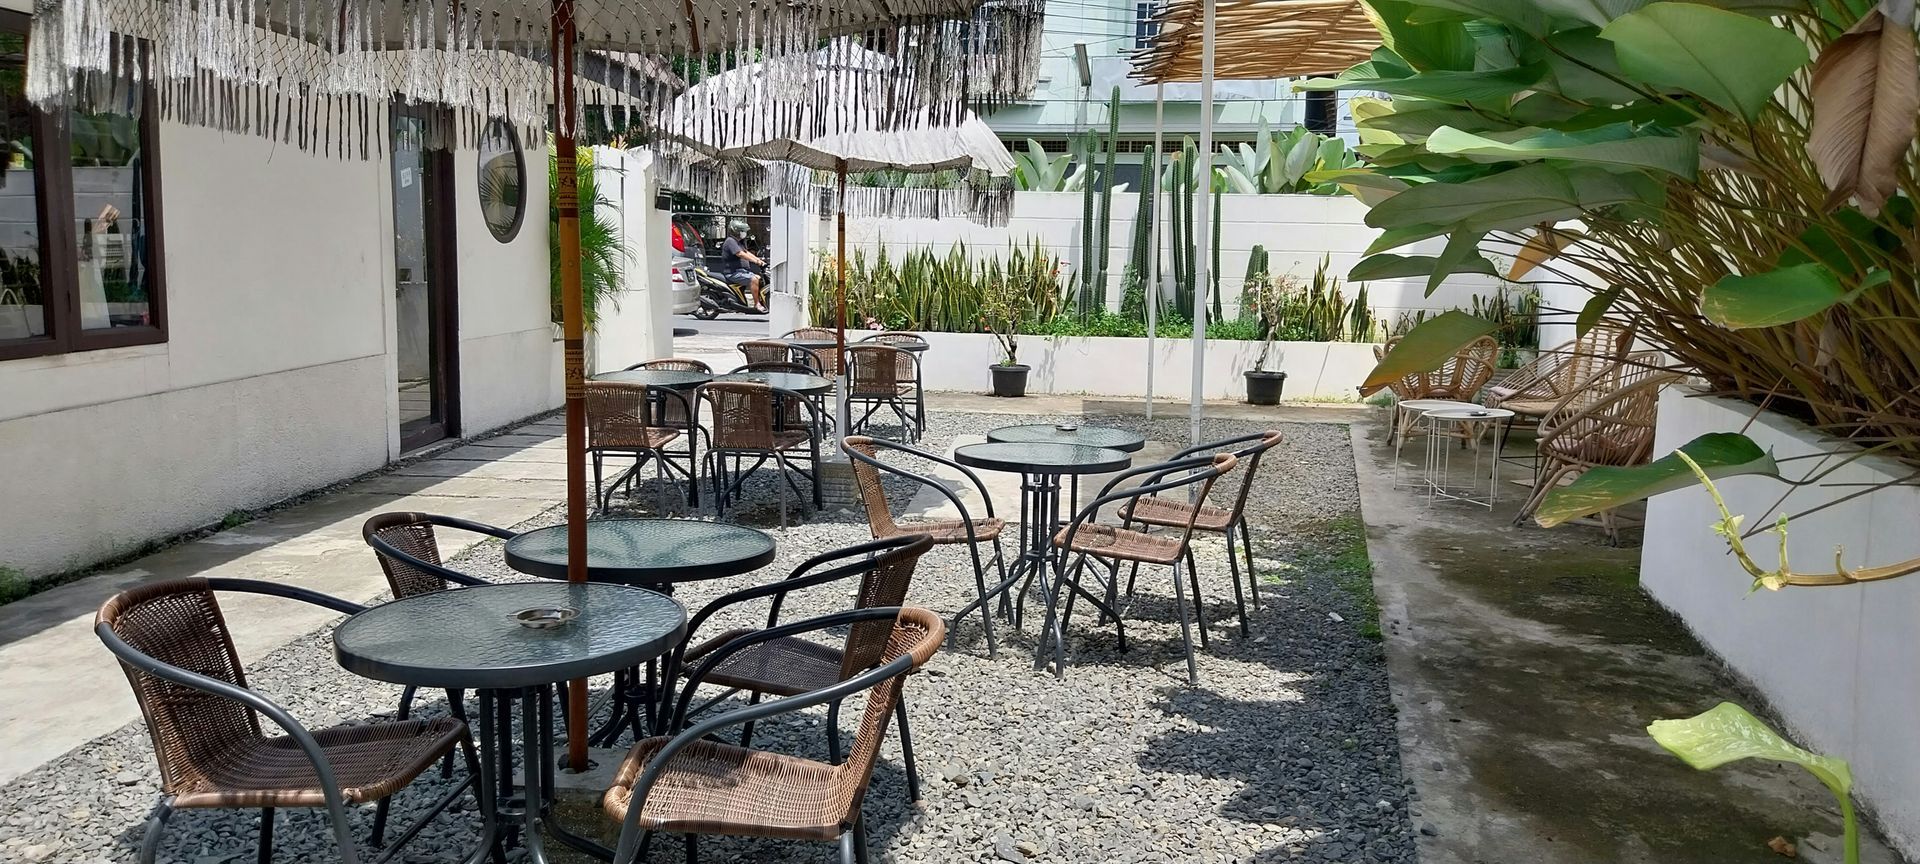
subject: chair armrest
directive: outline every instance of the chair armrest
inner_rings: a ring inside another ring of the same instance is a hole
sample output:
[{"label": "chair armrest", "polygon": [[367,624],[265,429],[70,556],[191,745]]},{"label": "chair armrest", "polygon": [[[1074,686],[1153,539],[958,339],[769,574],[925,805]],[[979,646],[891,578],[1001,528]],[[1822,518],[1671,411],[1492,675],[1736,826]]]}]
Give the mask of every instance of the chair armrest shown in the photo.
[{"label": "chair armrest", "polygon": [[[995,516],[992,500],[982,480],[977,473],[970,468],[952,459],[925,450],[894,442],[877,439],[869,439],[877,448],[901,452],[960,471],[973,485],[980,494],[988,519]],[[936,480],[918,475],[897,466],[891,466],[849,449],[842,439],[840,449],[850,457],[872,466],[879,470],[912,480],[922,485],[935,487],[958,508],[963,518],[971,524],[969,511],[955,494]]]},{"label": "chair armrest", "polygon": [[436,525],[482,534],[505,540],[518,536],[516,532],[479,522],[456,517],[433,514],[429,514],[428,520]]},{"label": "chair armrest", "polygon": [[266,595],[301,601],[351,615],[366,610],[367,606],[293,585],[257,580],[222,577],[209,577],[205,580],[211,590]]},{"label": "chair armrest", "polygon": [[[1165,474],[1188,469],[1191,474],[1169,481],[1154,482],[1115,492],[1104,491],[1095,500],[1081,508],[1068,525],[1064,548],[1070,549],[1074,538],[1082,525],[1092,519],[1101,507],[1116,501],[1142,498],[1188,485],[1199,479],[1198,475],[1214,464],[1214,457],[1196,457],[1191,459],[1143,467],[1124,472],[1108,484],[1107,489],[1128,477],[1155,471]],[[1131,513],[1131,506],[1126,512]]]},{"label": "chair armrest", "polygon": [[399,560],[410,566],[435,575],[454,583],[466,586],[472,586],[489,584],[485,580],[436,564],[425,561],[398,549],[384,539],[376,535],[368,535],[365,539],[379,554]]},{"label": "chair armrest", "polygon": [[700,664],[688,673],[671,717],[670,729],[680,728],[684,725],[693,696],[699,685],[726,659],[749,647],[769,641],[824,629],[872,620],[890,620],[897,618],[901,607],[870,607],[847,611],[766,628],[729,640],[701,659]]}]

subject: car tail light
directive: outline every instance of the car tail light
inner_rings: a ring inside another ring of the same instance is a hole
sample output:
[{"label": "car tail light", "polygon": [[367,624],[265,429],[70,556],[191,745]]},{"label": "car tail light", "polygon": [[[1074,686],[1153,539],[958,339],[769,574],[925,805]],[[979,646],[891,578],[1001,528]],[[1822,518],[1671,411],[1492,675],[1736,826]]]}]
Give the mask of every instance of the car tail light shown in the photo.
[{"label": "car tail light", "polygon": [[679,225],[672,225],[672,245],[675,250],[685,252],[685,240]]}]

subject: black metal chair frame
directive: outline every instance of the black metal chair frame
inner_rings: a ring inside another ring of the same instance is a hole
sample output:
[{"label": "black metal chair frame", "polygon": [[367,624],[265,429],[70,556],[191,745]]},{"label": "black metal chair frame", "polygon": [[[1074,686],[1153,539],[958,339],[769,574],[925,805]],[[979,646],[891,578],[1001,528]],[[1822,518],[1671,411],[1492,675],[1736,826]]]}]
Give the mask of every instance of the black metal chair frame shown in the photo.
[{"label": "black metal chair frame", "polygon": [[[918,356],[890,344],[863,342],[847,346],[845,362],[848,374],[848,392],[847,397],[849,417],[852,418],[857,406],[865,406],[866,410],[855,419],[850,419],[850,434],[863,434],[874,413],[882,407],[890,408],[907,431],[910,440],[918,441],[924,433],[924,414],[918,382],[920,376]],[[858,392],[853,375],[853,367],[859,362],[856,358],[865,353],[877,353],[877,349],[886,349],[894,354],[893,361],[896,371],[900,362],[910,363],[914,371],[915,383],[915,409],[911,414],[898,390],[900,382],[896,373],[894,386],[888,395]]]},{"label": "black metal chair frame", "polygon": [[703,361],[691,358],[668,357],[644,361],[625,367],[624,371],[633,371],[660,368],[656,364],[671,363],[688,363],[697,364],[704,367],[701,371],[711,373],[711,366]]},{"label": "black metal chair frame", "polygon": [[[663,680],[670,682],[687,673],[689,682],[681,689],[670,713],[664,701],[658,715],[664,724],[669,715],[673,721],[655,732],[683,729],[687,719],[707,711],[740,691],[734,687],[694,707],[691,702],[699,680],[711,672],[710,667],[696,677],[686,671],[685,655],[699,627],[722,609],[763,598],[771,598],[765,629],[778,628],[780,610],[788,594],[863,575],[880,565],[883,554],[896,552],[922,555],[934,545],[926,535],[907,534],[878,539],[815,555],[800,564],[784,579],[731,592],[706,604],[688,623],[685,639],[671,652]],[[910,800],[919,801],[919,786],[904,696],[896,702],[896,718],[900,732]],[[840,754],[838,720],[841,702],[828,703],[827,738],[830,760],[837,762]],[[743,727],[739,746],[750,746],[754,723],[748,720]],[[815,568],[852,558],[859,559],[815,573]],[[756,691],[749,695],[749,705],[759,704],[762,694]],[[674,699],[672,690],[663,687],[665,698]]]},{"label": "black metal chair frame", "polygon": [[[1058,545],[1063,552],[1076,556],[1070,572],[1064,556],[1056,562],[1056,580],[1047,598],[1049,621],[1058,613],[1054,642],[1056,668],[1065,671],[1064,635],[1076,598],[1085,597],[1101,614],[1101,621],[1114,621],[1119,649],[1126,650],[1124,623],[1125,607],[1119,601],[1117,591],[1117,566],[1111,570],[1109,578],[1094,577],[1104,590],[1105,597],[1096,596],[1079,581],[1088,557],[1100,557],[1092,553],[1073,551],[1073,541],[1084,524],[1094,521],[1100,509],[1110,504],[1185,488],[1217,478],[1224,472],[1215,467],[1212,456],[1199,456],[1131,469],[1113,477],[1092,502],[1082,507],[1070,521]],[[1193,569],[1181,567],[1187,557],[1183,554],[1170,565],[1190,684],[1198,684],[1197,664],[1185,591],[1189,580],[1197,596],[1199,588]],[[1124,480],[1147,475],[1150,481],[1114,492]],[[1059,595],[1065,589],[1069,592],[1062,610]],[[1047,649],[1044,632],[1039,651]],[[1169,481],[1165,476],[1179,474]]]},{"label": "black metal chair frame", "polygon": [[[920,355],[916,354],[913,363],[914,379],[915,417],[922,435],[926,427],[925,410],[925,390],[922,365]],[[860,339],[858,344],[864,343],[883,344],[895,344],[894,340],[912,336],[925,345],[925,339],[916,334],[900,332],[882,332]]]},{"label": "black metal chair frame", "polygon": [[[1234,591],[1240,633],[1249,634],[1246,595],[1251,595],[1253,608],[1260,607],[1260,588],[1254,563],[1250,530],[1245,519],[1245,503],[1265,452],[1259,446],[1252,446],[1229,450],[1242,460],[1236,470],[1246,471],[1241,490],[1237,492],[1231,518],[1223,532]],[[1173,455],[1169,462],[1226,451],[1239,445],[1264,441],[1267,432],[1247,434],[1195,445]],[[1240,583],[1239,554],[1244,554],[1247,585],[1244,595]],[[1120,515],[1122,527],[1132,526],[1132,507],[1131,503]],[[1135,564],[1129,577],[1127,594],[1130,600],[1138,568]],[[1200,644],[1203,649],[1207,647],[1206,623],[1200,622]],[[1197,621],[1200,615],[1201,602],[1196,582],[1194,605]],[[1197,571],[1190,544],[1187,554],[1188,569]],[[1148,483],[1153,483],[1164,477],[1164,473],[1149,478]],[[1236,552],[1235,535],[1238,531],[1240,551]],[[1141,522],[1143,530],[1149,526]]]},{"label": "black metal chair frame", "polygon": [[[814,401],[803,394],[783,388],[767,386],[773,398],[772,413],[777,426],[789,400],[805,405],[809,420],[806,452],[789,455],[793,448],[770,449],[721,447],[713,444],[713,435],[709,431],[708,444],[701,454],[701,470],[713,484],[715,518],[724,515],[728,500],[738,500],[745,481],[771,458],[775,461],[784,482],[775,484],[780,488],[780,526],[783,531],[787,525],[787,491],[790,487],[795,494],[805,496],[792,475],[798,474],[807,479],[812,491],[812,499],[816,510],[825,507],[818,472],[820,461],[819,444],[825,429],[823,414]],[[698,411],[702,405],[711,405],[707,383],[695,389],[695,426],[699,425]],[[744,457],[755,457],[755,461],[743,471],[738,467]],[[734,457],[734,469],[729,471],[725,464],[728,456]],[[796,461],[804,461],[808,467],[804,469],[792,465]]]},{"label": "black metal chair frame", "polygon": [[[681,496],[690,509],[699,507],[697,438],[706,433],[692,412],[693,401],[683,392],[663,387],[648,387],[647,392],[648,410],[653,413],[647,425],[680,430],[687,441],[684,450],[663,446],[655,448],[589,448],[594,479],[594,497],[596,513],[604,511],[610,506],[612,496],[625,484],[630,499],[637,484],[638,473],[651,460],[655,466],[656,478],[666,485],[683,478],[687,486]],[[602,492],[603,461],[609,456],[632,456],[635,464],[623,469]],[[676,399],[688,420],[684,425],[668,422],[666,408],[668,401]],[[684,459],[684,465],[676,463],[674,459]]]},{"label": "black metal chair frame", "polygon": [[[718,715],[684,729],[659,748],[633,785],[613,864],[631,864],[645,856],[652,832],[638,827],[648,794],[672,759],[683,749],[732,726],[743,725],[821,705],[836,706],[854,694],[868,691],[894,678],[909,674],[914,669],[912,656],[902,656],[836,684],[796,696],[786,697]],[[762,642],[864,622],[898,619],[901,607],[873,607],[794,622],[741,636],[716,649],[689,675],[688,692],[730,655]],[[857,820],[838,836],[840,864],[865,864],[869,857],[863,820]],[[898,715],[903,735],[906,730],[904,708]],[[685,718],[676,714],[674,726],[679,727]],[[688,847],[690,859],[695,853],[691,842]]]},{"label": "black metal chair frame", "polygon": [[[361,859],[348,827],[344,795],[321,747],[310,731],[283,708],[250,689],[153,659],[126,642],[104,621],[95,624],[95,634],[120,661],[166,681],[243,704],[274,722],[294,742],[313,767],[323,793],[336,847],[342,864],[356,864]],[[490,790],[484,789],[470,732],[463,732],[461,745],[469,770],[468,780],[448,791],[376,860],[376,864],[393,860],[429,821],[446,810],[471,786],[487,824],[483,840],[463,861],[476,864],[495,849],[496,828],[493,822]],[[259,594],[301,601],[346,614],[356,614],[367,607],[307,589],[255,580],[209,577],[205,581],[212,591]],[[140,864],[153,864],[167,824],[175,810],[172,795],[162,795],[150,815],[139,849]],[[262,808],[258,860],[263,864],[272,860],[273,807]],[[391,796],[377,803],[376,822],[383,825]]]},{"label": "black metal chair frame", "polygon": [[[1004,594],[1014,580],[1008,577],[1003,546],[997,536],[992,541],[992,556],[983,563],[975,521],[967,507],[954,491],[936,479],[918,474],[896,465],[887,464],[848,447],[843,437],[840,448],[850,459],[936,490],[953,505],[965,526],[968,547],[976,577],[977,597],[950,618],[951,628],[956,630],[961,619],[977,608],[981,612],[990,659],[997,657],[997,647],[989,601],[996,596],[1000,598],[1003,612],[1010,619],[1012,610]],[[970,468],[944,456],[896,442],[871,437],[867,440],[878,449],[900,452],[957,470],[963,474],[979,493],[985,508],[985,518],[996,518],[992,499],[979,475]],[[1000,576],[991,588],[987,584],[986,565],[990,561]],[[909,522],[903,529],[912,529]]]}]

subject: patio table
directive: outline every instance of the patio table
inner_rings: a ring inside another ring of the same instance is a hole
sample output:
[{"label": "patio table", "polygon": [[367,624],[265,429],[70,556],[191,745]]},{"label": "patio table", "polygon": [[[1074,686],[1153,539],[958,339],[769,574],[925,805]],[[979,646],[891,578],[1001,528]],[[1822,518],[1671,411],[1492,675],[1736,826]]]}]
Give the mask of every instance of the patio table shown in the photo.
[{"label": "patio table", "polygon": [[592,380],[622,383],[638,384],[666,389],[681,390],[691,389],[714,378],[711,373],[688,370],[660,369],[637,369],[603,373],[593,376]]},{"label": "patio table", "polygon": [[[683,606],[661,593],[616,585],[538,582],[481,585],[416,596],[365,609],[334,630],[335,659],[348,671],[377,681],[435,689],[474,689],[478,695],[477,742],[487,847],[504,838],[507,845],[524,844],[528,861],[545,862],[542,824],[563,840],[591,852],[605,853],[604,846],[570,834],[549,818],[554,798],[554,744],[551,697],[554,684],[639,665],[661,656],[684,637],[687,618]],[[516,621],[516,612],[535,608],[566,608],[579,613],[577,618],[550,629],[530,629]],[[525,780],[516,788],[512,709],[517,700],[522,724],[518,753]]]},{"label": "patio table", "polygon": [[[766,340],[785,343],[793,347],[811,350],[824,350],[834,348],[838,343],[833,339],[823,339],[788,337]],[[886,343],[896,348],[914,353],[921,353],[929,350],[929,343],[922,341],[916,342]],[[851,340],[844,343],[849,347],[859,344],[863,344],[864,340]]]},{"label": "patio table", "polygon": [[[989,592],[987,598],[1002,594],[1023,579],[1037,582],[1046,603],[1046,616],[1036,651],[1035,669],[1043,668],[1049,635],[1055,642],[1055,656],[1065,656],[1065,639],[1059,620],[1053,583],[1063,557],[1051,540],[1059,515],[1061,478],[1114,472],[1130,467],[1132,456],[1117,449],[1076,444],[1039,442],[1033,443],[990,442],[961,446],[954,451],[954,460],[962,465],[987,470],[1022,474],[1020,552],[1006,580]],[[1107,608],[1103,599],[1072,583],[1071,588],[1103,609]],[[1056,675],[1064,678],[1064,668],[1056,664]],[[1024,607],[1024,593],[1019,603]]]},{"label": "patio table", "polygon": [[[992,443],[1038,443],[1069,444],[1100,447],[1131,453],[1143,449],[1146,439],[1142,434],[1114,427],[1082,426],[1075,424],[1026,424],[998,428],[988,432],[985,439]],[[1069,509],[1077,512],[1079,474],[1070,478]]]},{"label": "patio table", "polygon": [[789,372],[747,371],[728,373],[714,377],[713,381],[757,383],[810,396],[822,394],[833,386],[833,380],[824,376]]},{"label": "patio table", "polygon": [[[1483,407],[1475,403],[1446,399],[1415,399],[1396,402],[1392,410],[1393,428],[1400,429],[1403,422],[1403,415],[1409,413],[1415,415],[1416,422],[1425,419],[1426,412],[1446,410],[1477,410]],[[1391,485],[1396,488],[1402,486],[1400,455],[1405,443],[1406,435],[1401,433],[1394,442],[1394,462]]]},{"label": "patio table", "polygon": [[[752,572],[773,561],[776,543],[768,533],[744,526],[684,519],[600,519],[587,522],[587,568],[589,581],[645,588],[671,596],[675,583],[710,580]],[[609,721],[588,739],[593,746],[611,746],[630,727],[636,740],[643,737],[643,724],[650,729],[666,682],[657,682],[657,668],[649,661],[642,675],[639,663],[616,670],[612,692],[615,702]],[[513,570],[548,579],[566,580],[568,543],[565,524],[522,533],[505,543],[505,562]]]}]

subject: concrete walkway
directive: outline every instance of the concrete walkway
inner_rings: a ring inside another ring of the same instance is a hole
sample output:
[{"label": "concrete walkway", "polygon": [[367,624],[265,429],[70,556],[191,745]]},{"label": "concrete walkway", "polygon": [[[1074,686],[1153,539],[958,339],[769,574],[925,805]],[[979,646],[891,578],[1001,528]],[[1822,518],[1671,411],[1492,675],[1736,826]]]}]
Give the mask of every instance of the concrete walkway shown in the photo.
[{"label": "concrete walkway", "polygon": [[[561,421],[551,418],[526,424],[505,434],[458,445],[268,514],[246,524],[170,547],[117,568],[0,607],[0,781],[1,785],[68,751],[138,718],[138,710],[117,666],[91,631],[97,607],[114,593],[143,582],[194,576],[220,576],[292,583],[361,603],[385,592],[384,577],[359,532],[363,521],[376,513],[400,510],[441,512],[502,526],[513,526],[559,504],[565,494]],[[248,663],[327,623],[334,615],[294,601],[245,595],[222,597],[243,663]],[[933,395],[940,410],[1070,415],[1086,411],[1133,413],[1144,409],[1140,401],[1115,403],[1069,397],[1038,397],[1014,400],[944,393]],[[1263,408],[1222,403],[1208,406],[1209,416],[1258,416],[1305,422],[1359,416],[1357,409],[1306,407]],[[444,554],[455,555],[477,541],[463,532],[444,532]],[[992,491],[997,501],[1018,501],[1017,480],[1012,488]],[[1184,412],[1185,406],[1169,404],[1157,410]]]}]

